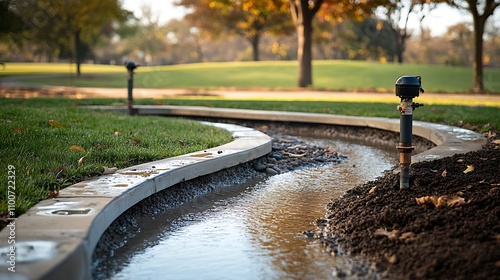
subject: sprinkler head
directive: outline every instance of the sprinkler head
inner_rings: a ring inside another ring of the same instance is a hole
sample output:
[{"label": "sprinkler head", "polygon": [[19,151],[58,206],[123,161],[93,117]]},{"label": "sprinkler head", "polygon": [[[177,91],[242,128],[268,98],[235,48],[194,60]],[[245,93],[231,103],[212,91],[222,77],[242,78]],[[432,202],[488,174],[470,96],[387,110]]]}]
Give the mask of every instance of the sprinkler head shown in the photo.
[{"label": "sprinkler head", "polygon": [[420,93],[424,93],[424,89],[421,86],[421,77],[419,76],[402,76],[396,81],[395,86],[395,90],[396,96],[400,97],[402,99],[412,99],[419,96]]},{"label": "sprinkler head", "polygon": [[129,70],[133,70],[138,67],[139,67],[139,64],[134,63],[136,62],[130,61],[126,61],[124,64],[127,69]]}]

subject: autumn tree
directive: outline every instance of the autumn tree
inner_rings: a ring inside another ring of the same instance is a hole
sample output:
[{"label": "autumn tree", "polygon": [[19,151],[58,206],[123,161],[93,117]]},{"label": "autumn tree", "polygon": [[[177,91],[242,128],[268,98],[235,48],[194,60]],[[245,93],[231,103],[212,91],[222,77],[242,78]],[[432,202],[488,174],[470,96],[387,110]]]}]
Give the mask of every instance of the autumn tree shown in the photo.
[{"label": "autumn tree", "polygon": [[298,87],[307,87],[313,85],[312,76],[312,36],[313,20],[316,14],[326,20],[335,20],[339,21],[347,17],[358,20],[362,20],[370,15],[375,7],[385,4],[388,0],[289,0],[292,17],[297,31],[298,49],[297,53],[299,65]]},{"label": "autumn tree", "polygon": [[473,21],[474,37],[473,84],[473,88],[474,92],[479,93],[484,92],[483,62],[483,37],[487,20],[494,12],[497,7],[500,6],[500,0],[449,0],[449,4],[460,9],[468,11],[472,15]]},{"label": "autumn tree", "polygon": [[180,0],[178,4],[186,7],[193,12],[186,15],[186,19],[194,25],[215,38],[222,34],[229,33],[233,33],[244,37],[251,45],[253,53],[253,60],[259,60],[259,43],[262,36],[265,32],[277,34],[288,33],[293,30],[290,19],[286,2],[279,0],[243,0],[239,1],[225,0]]},{"label": "autumn tree", "polygon": [[117,0],[92,0],[80,1],[76,0],[64,1],[49,1],[27,0],[25,1],[16,1],[14,9],[23,21],[23,33],[20,35],[33,44],[44,44],[52,49],[56,48],[60,50],[59,54],[63,53],[67,50],[72,50],[77,66],[77,75],[80,76],[81,72],[80,67],[83,57],[83,53],[95,37],[102,33],[104,28],[110,27],[113,21],[120,21],[125,19],[131,15],[131,13],[121,8],[121,1]]}]

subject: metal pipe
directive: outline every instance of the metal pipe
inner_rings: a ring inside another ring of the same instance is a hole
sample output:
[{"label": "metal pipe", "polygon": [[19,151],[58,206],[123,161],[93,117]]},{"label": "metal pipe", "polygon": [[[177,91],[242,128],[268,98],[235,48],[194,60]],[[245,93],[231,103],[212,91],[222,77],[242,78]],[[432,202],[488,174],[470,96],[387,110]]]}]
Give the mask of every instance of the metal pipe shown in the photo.
[{"label": "metal pipe", "polygon": [[128,79],[127,77],[128,83],[128,90],[127,107],[131,116],[133,113],[133,93],[132,95],[133,87],[133,69],[128,69]]},{"label": "metal pipe", "polygon": [[421,86],[421,80],[420,76],[401,76],[396,82],[396,95],[400,97],[401,101],[397,108],[400,112],[400,141],[398,146],[396,147],[399,151],[400,155],[399,159],[400,165],[400,189],[409,188],[410,186],[410,176],[411,154],[414,149],[412,142],[412,124],[413,118],[412,118],[414,109],[424,105],[419,103],[413,103],[413,98],[419,96],[419,92],[425,92]]},{"label": "metal pipe", "polygon": [[126,61],[125,63],[125,67],[126,67],[128,71],[128,75],[127,79],[128,83],[128,91],[127,104],[128,110],[130,115],[134,115],[133,102],[133,93],[132,95],[133,87],[133,81],[134,69],[138,67],[139,65],[132,61]]},{"label": "metal pipe", "polygon": [[411,153],[414,148],[412,144],[412,103],[411,99],[409,100],[402,100],[399,109],[401,113],[400,118],[400,140],[399,145],[397,148],[400,153],[400,188],[408,188],[409,186],[410,171],[411,157]]}]

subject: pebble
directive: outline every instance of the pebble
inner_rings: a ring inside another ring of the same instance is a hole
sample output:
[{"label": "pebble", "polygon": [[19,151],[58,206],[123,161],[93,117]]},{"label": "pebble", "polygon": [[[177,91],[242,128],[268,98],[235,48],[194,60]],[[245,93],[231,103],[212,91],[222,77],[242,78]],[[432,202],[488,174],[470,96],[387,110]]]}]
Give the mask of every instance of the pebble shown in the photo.
[{"label": "pebble", "polygon": [[266,168],[266,173],[268,173],[270,175],[275,175],[279,173],[275,170],[271,168]]},{"label": "pebble", "polygon": [[278,161],[281,160],[282,160],[282,158],[279,154],[274,153],[272,154],[272,158],[273,158]]},{"label": "pebble", "polygon": [[268,167],[264,164],[260,163],[256,163],[254,166],[254,169],[257,171],[263,171]]}]

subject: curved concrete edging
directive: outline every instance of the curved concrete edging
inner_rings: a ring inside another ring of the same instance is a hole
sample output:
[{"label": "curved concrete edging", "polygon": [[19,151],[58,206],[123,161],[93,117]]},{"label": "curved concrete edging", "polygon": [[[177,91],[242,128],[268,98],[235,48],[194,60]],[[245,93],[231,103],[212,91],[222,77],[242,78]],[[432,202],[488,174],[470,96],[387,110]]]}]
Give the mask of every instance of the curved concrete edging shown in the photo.
[{"label": "curved concrete edging", "polygon": [[[140,165],[120,170],[115,174],[102,176],[94,180],[79,183],[61,191],[57,199],[42,201],[17,220],[16,243],[18,250],[17,279],[85,279],[90,278],[90,267],[92,252],[102,234],[115,218],[139,201],[174,184],[245,162],[266,154],[271,150],[270,138],[262,133],[238,126],[217,124],[232,131],[237,139],[230,143],[213,149]],[[226,109],[188,106],[134,106],[139,115],[161,115],[272,121],[283,122],[311,123],[378,128],[399,133],[399,120],[393,119],[344,116],[336,115],[235,109]],[[414,122],[413,134],[434,142],[437,147],[413,156],[412,162],[435,159],[481,149],[487,140],[481,135],[464,129],[443,125],[421,122]],[[0,234],[0,250],[5,249],[10,230],[6,227]],[[90,106],[92,108],[128,112],[127,107]],[[0,278],[12,276],[12,274],[0,273]],[[247,147],[249,141],[252,148]],[[26,262],[20,262],[23,257]],[[2,254],[1,258],[8,257]]]},{"label": "curved concrete edging", "polygon": [[[346,126],[367,127],[390,131],[399,133],[399,119],[395,119],[375,117],[365,117],[312,113],[306,113],[275,111],[218,108],[191,106],[142,105],[133,107],[139,115],[185,116],[192,117],[221,118],[231,119],[254,120],[262,120],[269,121],[324,124]],[[437,145],[437,146],[424,152],[412,156],[412,163],[428,160],[432,160],[445,157],[460,153],[464,153],[481,149],[486,142],[486,138],[475,132],[461,128],[438,124],[417,121],[413,121],[413,135],[417,135],[430,141]],[[122,112],[128,112],[126,107],[100,106],[90,106],[93,108],[110,110]]]},{"label": "curved concrete edging", "polygon": [[236,125],[207,123],[230,131],[235,140],[227,144],[206,150],[138,165],[119,170],[112,174],[103,175],[91,180],[81,182],[61,190],[57,198],[42,201],[33,207],[15,221],[16,229],[14,233],[15,247],[15,273],[7,271],[10,249],[9,236],[11,232],[8,226],[0,232],[0,268],[1,266],[0,279],[91,279],[91,260],[93,251],[103,233],[114,220],[133,205],[149,196],[178,183],[222,170],[263,156],[271,152],[271,137],[252,129]]}]

